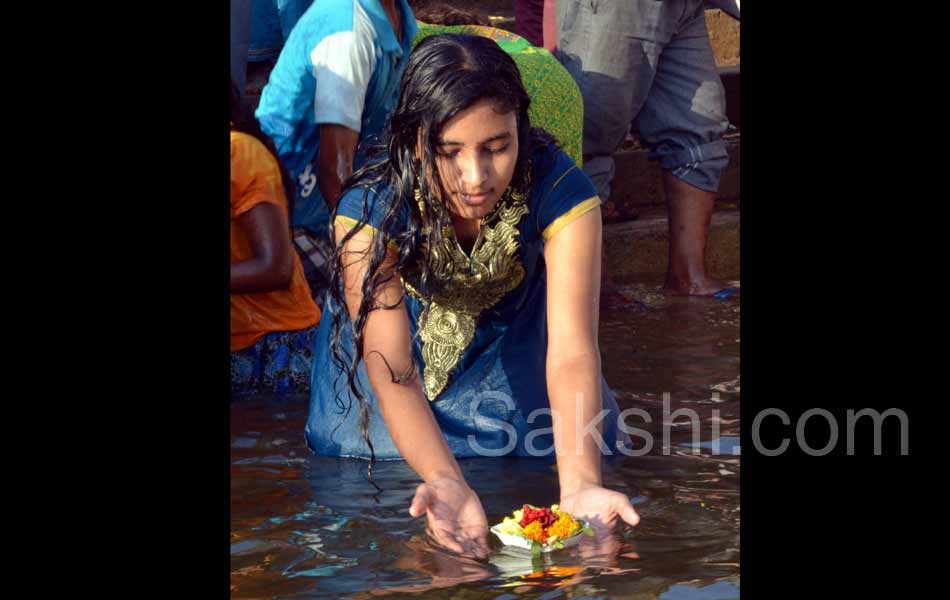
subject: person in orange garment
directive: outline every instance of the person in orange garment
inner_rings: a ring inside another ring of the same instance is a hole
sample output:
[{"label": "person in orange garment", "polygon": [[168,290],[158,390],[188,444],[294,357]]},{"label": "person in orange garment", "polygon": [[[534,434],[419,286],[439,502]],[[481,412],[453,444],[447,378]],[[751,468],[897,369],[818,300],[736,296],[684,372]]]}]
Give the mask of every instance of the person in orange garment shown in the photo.
[{"label": "person in orange garment", "polygon": [[286,187],[290,182],[273,151],[272,142],[261,134],[259,126],[243,104],[233,79],[231,83],[230,179],[231,215],[230,233],[231,387],[232,397],[264,392],[282,394],[294,392],[307,393],[310,387],[313,337],[321,315],[311,296],[300,260],[293,248],[288,218],[288,198],[292,198]]}]

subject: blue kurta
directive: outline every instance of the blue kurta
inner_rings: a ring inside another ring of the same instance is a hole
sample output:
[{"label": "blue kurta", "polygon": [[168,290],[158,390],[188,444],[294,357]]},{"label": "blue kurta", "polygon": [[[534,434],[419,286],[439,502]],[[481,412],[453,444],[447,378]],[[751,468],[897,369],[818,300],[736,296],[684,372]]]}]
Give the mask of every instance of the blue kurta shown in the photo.
[{"label": "blue kurta", "polygon": [[[451,236],[453,265],[448,270],[463,284],[436,294],[427,325],[419,332],[421,302],[414,294],[412,274],[402,274],[415,359],[423,376],[424,388],[434,414],[454,454],[459,457],[498,455],[536,456],[553,454],[550,411],[533,411],[550,408],[545,373],[546,347],[546,284],[544,246],[565,225],[601,204],[589,179],[562,150],[549,145],[532,156],[532,188],[525,198],[503,197],[494,211],[483,220],[481,236],[467,256]],[[330,351],[331,318],[325,313],[316,336],[310,410],[306,431],[307,443],[316,454],[369,458],[370,453],[359,429],[359,407]],[[369,432],[377,459],[401,458],[384,423],[362,362],[357,373],[371,412]],[[613,395],[603,381],[603,407],[611,412],[603,421],[603,437],[610,451],[616,455],[618,438],[629,448],[629,437],[617,429],[618,408]],[[362,214],[364,189],[351,189],[341,198],[336,221],[351,225]],[[379,228],[385,209],[387,193],[369,193],[369,225]],[[350,326],[343,327],[342,342],[352,356]]]}]

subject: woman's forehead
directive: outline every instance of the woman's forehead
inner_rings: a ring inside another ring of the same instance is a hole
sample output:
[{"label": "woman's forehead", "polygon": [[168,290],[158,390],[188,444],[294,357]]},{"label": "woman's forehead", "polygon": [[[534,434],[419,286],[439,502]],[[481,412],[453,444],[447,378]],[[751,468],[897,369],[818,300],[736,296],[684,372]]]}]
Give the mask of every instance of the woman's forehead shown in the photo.
[{"label": "woman's forehead", "polygon": [[506,134],[510,135],[517,129],[517,115],[514,110],[502,111],[498,110],[497,103],[489,98],[478,102],[472,106],[460,112],[444,124],[438,137],[439,143],[483,143],[502,136]]}]

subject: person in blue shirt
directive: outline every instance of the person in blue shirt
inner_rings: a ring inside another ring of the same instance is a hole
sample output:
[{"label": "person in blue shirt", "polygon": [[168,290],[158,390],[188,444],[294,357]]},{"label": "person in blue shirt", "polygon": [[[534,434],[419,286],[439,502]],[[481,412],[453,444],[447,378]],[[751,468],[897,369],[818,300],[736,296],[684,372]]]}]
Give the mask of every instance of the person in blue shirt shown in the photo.
[{"label": "person in blue shirt", "polygon": [[272,61],[277,58],[286,40],[297,22],[313,2],[313,0],[252,0],[250,38],[248,56],[248,62]]},{"label": "person in blue shirt", "polygon": [[360,163],[359,146],[381,132],[387,116],[395,106],[399,80],[416,32],[415,19],[406,0],[320,0],[310,6],[293,27],[265,86],[255,115],[262,129],[274,142],[281,161],[294,179],[296,194],[291,222],[294,227],[303,227],[319,237],[326,234],[330,213],[335,206],[343,183]]},{"label": "person in blue shirt", "polygon": [[487,521],[481,502],[462,474],[457,458],[479,456],[556,456],[562,507],[605,535],[620,519],[633,526],[640,519],[624,494],[602,487],[602,456],[629,454],[633,447],[613,393],[602,378],[597,338],[601,235],[600,201],[590,180],[547,132],[531,125],[528,96],[515,61],[493,40],[477,35],[439,34],[421,40],[408,60],[399,100],[377,154],[372,154],[341,198],[334,217],[336,249],[325,313],[315,338],[310,410],[305,431],[308,445],[316,454],[407,461],[423,481],[409,506],[412,516],[426,515],[429,532],[448,549],[483,557],[487,551]]}]

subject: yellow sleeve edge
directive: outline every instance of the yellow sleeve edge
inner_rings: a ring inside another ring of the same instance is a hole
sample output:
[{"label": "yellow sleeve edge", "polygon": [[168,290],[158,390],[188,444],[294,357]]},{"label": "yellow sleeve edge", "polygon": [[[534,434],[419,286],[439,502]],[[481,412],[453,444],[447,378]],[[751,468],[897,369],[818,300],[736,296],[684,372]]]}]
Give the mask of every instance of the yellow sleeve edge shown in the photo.
[{"label": "yellow sleeve edge", "polygon": [[[334,225],[338,224],[350,229],[355,228],[359,223],[357,220],[347,216],[337,215],[334,219]],[[364,223],[363,227],[369,230],[375,237],[380,231],[371,225]]]},{"label": "yellow sleeve edge", "polygon": [[[337,215],[334,219],[334,225],[338,224],[349,229],[355,228],[359,223],[357,220],[347,216],[341,215]],[[398,245],[392,240],[390,240],[387,245],[387,250],[394,252],[398,252]],[[378,229],[368,224],[364,224],[363,228],[369,230],[373,236],[374,236],[380,233]]]},{"label": "yellow sleeve edge", "polygon": [[596,195],[579,203],[559,217],[546,228],[542,233],[542,238],[547,243],[552,237],[569,224],[586,213],[600,206],[601,202],[599,196]]}]

